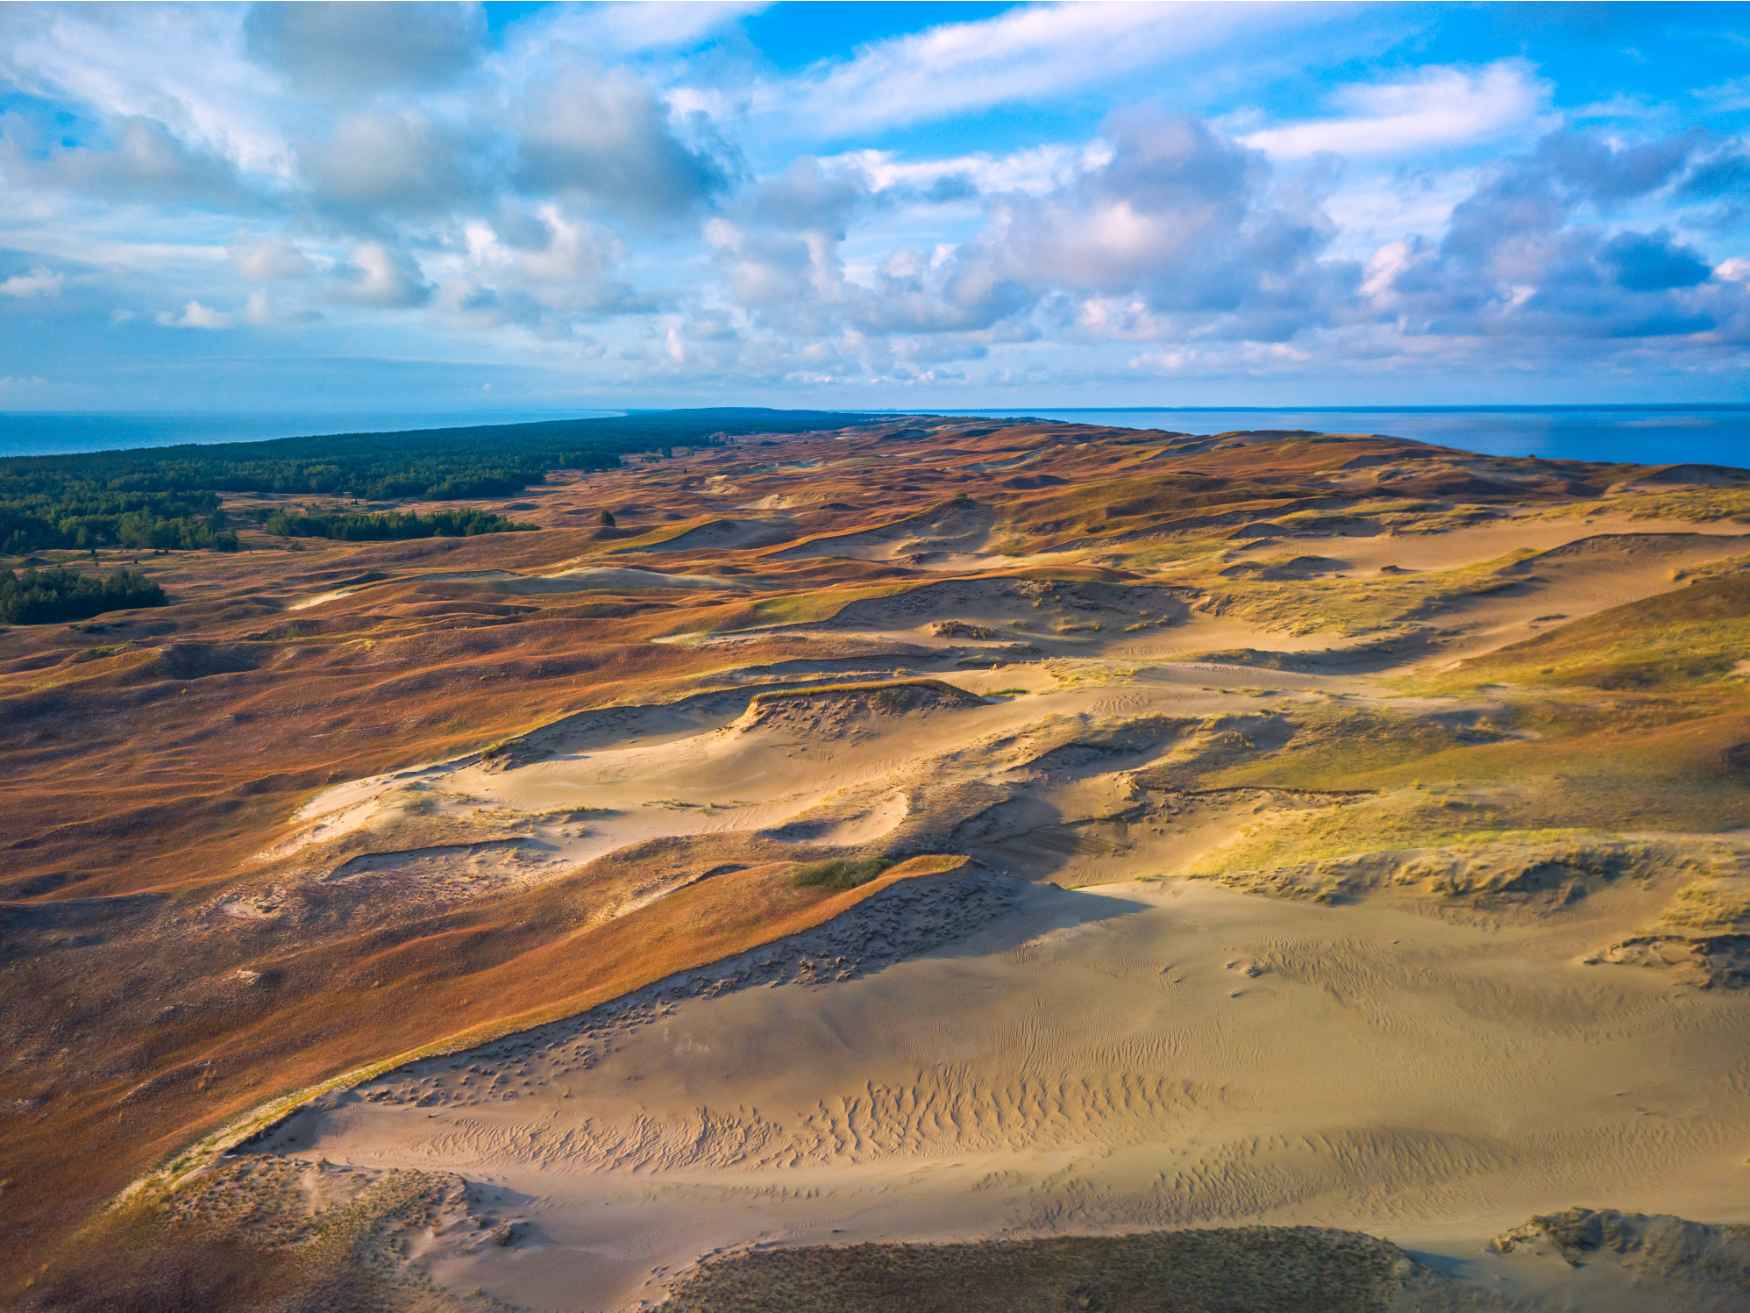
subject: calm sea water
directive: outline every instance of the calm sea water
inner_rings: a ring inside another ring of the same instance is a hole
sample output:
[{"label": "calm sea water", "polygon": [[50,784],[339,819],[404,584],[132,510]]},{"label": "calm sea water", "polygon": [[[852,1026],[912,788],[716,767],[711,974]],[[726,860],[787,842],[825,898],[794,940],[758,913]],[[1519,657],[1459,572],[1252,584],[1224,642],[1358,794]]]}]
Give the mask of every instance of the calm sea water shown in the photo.
[{"label": "calm sea water", "polygon": [[609,410],[510,410],[453,412],[330,412],[299,414],[134,413],[0,412],[0,456],[66,453],[198,443],[203,444],[337,433],[381,432],[614,415],[624,412]]},{"label": "calm sea water", "polygon": [[[1750,406],[1577,407],[1271,408],[1050,408],[947,410],[934,413],[1034,417],[1084,423],[1196,433],[1275,428],[1388,434],[1491,454],[1654,463],[1701,462],[1750,467]],[[0,456],[232,441],[339,432],[368,432],[612,415],[624,412],[597,410],[522,410],[485,412],[369,412],[306,414],[138,414],[0,413]]]},{"label": "calm sea water", "polygon": [[1750,467],[1750,405],[1722,406],[1581,407],[1263,408],[957,410],[943,413],[1030,417],[1201,434],[1247,429],[1297,429],[1388,434],[1487,454],[1644,463],[1694,462]]}]

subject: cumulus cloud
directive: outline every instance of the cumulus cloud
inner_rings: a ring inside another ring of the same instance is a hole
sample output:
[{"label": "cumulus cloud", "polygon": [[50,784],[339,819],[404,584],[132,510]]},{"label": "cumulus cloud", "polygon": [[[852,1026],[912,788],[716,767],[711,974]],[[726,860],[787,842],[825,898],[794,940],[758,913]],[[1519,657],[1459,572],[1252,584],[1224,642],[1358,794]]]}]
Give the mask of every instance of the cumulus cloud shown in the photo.
[{"label": "cumulus cloud", "polygon": [[1542,174],[1598,205],[1613,205],[1646,196],[1672,181],[1696,153],[1702,142],[1701,133],[1688,132],[1641,142],[1628,142],[1616,137],[1591,132],[1557,131],[1543,138],[1521,171]]},{"label": "cumulus cloud", "polygon": [[0,142],[0,173],[14,186],[68,193],[80,199],[179,205],[239,212],[257,208],[262,197],[244,180],[233,162],[197,144],[178,138],[162,121],[131,115],[110,121],[107,141],[32,150],[10,135]]},{"label": "cumulus cloud", "polygon": [[409,254],[380,242],[365,242],[355,248],[350,262],[337,268],[334,294],[337,300],[378,308],[410,308],[430,301],[434,288],[425,276],[418,262]]},{"label": "cumulus cloud", "polygon": [[1608,203],[1656,190],[1678,174],[1692,144],[1580,142],[1566,135],[1546,139],[1526,155],[1501,166],[1455,209],[1439,242],[1417,239],[1381,248],[1369,264],[1363,289],[1401,336],[1511,338],[1542,353],[1570,349],[1573,342],[1689,337],[1713,341],[1742,340],[1750,302],[1712,269],[1703,254],[1663,229],[1608,228],[1597,217],[1609,213]]},{"label": "cumulus cloud", "polygon": [[444,213],[465,202],[479,200],[493,190],[483,167],[462,135],[411,112],[385,112],[350,115],[339,123],[331,137],[301,147],[298,155],[316,207],[366,225],[389,219]]},{"label": "cumulus cloud", "polygon": [[1729,143],[1695,159],[1692,167],[1682,180],[1678,190],[1682,199],[1694,201],[1740,200],[1750,195],[1750,148],[1740,143]]},{"label": "cumulus cloud", "polygon": [[1112,152],[1106,162],[1046,197],[1013,199],[998,207],[992,228],[978,241],[978,258],[1026,286],[1106,296],[1136,294],[1154,311],[1197,316],[1225,315],[1235,336],[1280,338],[1318,321],[1359,279],[1356,267],[1324,256],[1333,231],[1317,210],[1292,212],[1272,197],[1267,159],[1200,121],[1143,110],[1118,115],[1107,127]]},{"label": "cumulus cloud", "polygon": [[190,299],[180,311],[161,311],[156,317],[156,321],[160,326],[201,330],[216,330],[228,328],[233,324],[234,318],[231,314],[214,309],[197,300]]},{"label": "cumulus cloud", "polygon": [[856,212],[870,200],[874,190],[866,173],[854,163],[842,162],[835,168],[813,157],[802,157],[792,162],[783,172],[761,181],[752,191],[746,207],[755,222],[782,227],[842,231]]},{"label": "cumulus cloud", "polygon": [[647,85],[622,68],[597,71],[574,70],[556,79],[536,96],[521,124],[517,181],[533,194],[573,194],[612,212],[637,217],[675,217],[698,209],[729,186],[732,167],[727,147],[709,137],[685,142]]},{"label": "cumulus cloud", "polygon": [[1603,244],[1599,257],[1613,271],[1616,285],[1632,291],[1657,291],[1693,287],[1708,280],[1712,273],[1710,266],[1694,249],[1676,242],[1663,230],[1651,233],[1623,232]]},{"label": "cumulus cloud", "polygon": [[230,250],[231,259],[241,274],[250,281],[261,282],[300,278],[314,272],[313,264],[300,248],[290,240],[281,238],[269,238],[244,247],[235,247]]},{"label": "cumulus cloud", "polygon": [[919,249],[899,247],[871,266],[847,271],[840,249],[846,218],[871,201],[870,178],[806,161],[754,191],[740,221],[718,220],[707,228],[735,297],[767,323],[813,334],[849,328],[868,335],[960,334],[969,353],[977,337],[1046,303],[1067,305],[1059,317],[1089,337],[1135,337],[1184,325],[1237,338],[1282,340],[1341,313],[1340,303],[1361,277],[1357,266],[1325,257],[1331,226],[1315,212],[1291,212],[1272,197],[1268,159],[1202,122],[1146,109],[1117,115],[1106,125],[1103,148],[1079,155],[1080,167],[1043,195],[1011,194],[994,199],[985,227],[966,241]]},{"label": "cumulus cloud", "polygon": [[466,274],[452,286],[450,300],[463,314],[484,322],[516,324],[545,334],[574,334],[578,319],[642,312],[657,308],[653,300],[639,294],[615,274],[626,253],[624,243],[612,232],[549,202],[531,210],[507,204],[490,220],[471,222],[465,230]]},{"label": "cumulus cloud", "polygon": [[383,90],[430,86],[453,80],[479,59],[484,22],[479,5],[460,3],[356,3],[340,4],[291,2],[252,4],[243,25],[249,56],[301,88],[368,96]]},{"label": "cumulus cloud", "polygon": [[274,328],[311,325],[322,322],[326,316],[314,309],[285,303],[277,292],[271,295],[266,289],[256,288],[248,293],[240,318],[251,326]]},{"label": "cumulus cloud", "polygon": [[1130,359],[1127,367],[1134,372],[1165,377],[1253,377],[1297,372],[1313,358],[1309,351],[1284,343],[1248,343],[1224,344],[1214,346],[1176,345],[1138,354]]}]

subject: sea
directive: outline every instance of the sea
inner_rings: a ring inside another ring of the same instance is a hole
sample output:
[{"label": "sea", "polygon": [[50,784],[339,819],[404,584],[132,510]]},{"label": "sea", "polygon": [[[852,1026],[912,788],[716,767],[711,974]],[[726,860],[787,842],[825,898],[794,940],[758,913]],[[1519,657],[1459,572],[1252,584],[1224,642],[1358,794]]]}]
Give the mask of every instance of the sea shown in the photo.
[{"label": "sea", "polygon": [[1155,429],[1195,434],[1264,429],[1298,429],[1343,433],[1385,434],[1491,455],[1640,463],[1705,463],[1750,468],[1750,405],[1583,406],[1276,408],[1118,408],[966,410],[940,413],[1039,418],[1086,424]]},{"label": "sea", "polygon": [[[1647,405],[1637,406],[1356,407],[1350,408],[1016,408],[935,410],[929,413],[1053,419],[1071,422],[1200,434],[1246,429],[1288,429],[1389,434],[1488,454],[1645,463],[1705,463],[1750,467],[1750,405]],[[0,456],[62,453],[351,432],[389,432],[461,425],[496,424],[624,414],[614,410],[532,410],[399,412],[112,414],[57,412],[0,412]]]},{"label": "sea", "polygon": [[393,432],[460,426],[489,425],[620,415],[620,410],[518,409],[487,411],[356,411],[229,413],[211,412],[0,412],[0,457],[71,453],[195,444],[206,444],[328,434]]}]

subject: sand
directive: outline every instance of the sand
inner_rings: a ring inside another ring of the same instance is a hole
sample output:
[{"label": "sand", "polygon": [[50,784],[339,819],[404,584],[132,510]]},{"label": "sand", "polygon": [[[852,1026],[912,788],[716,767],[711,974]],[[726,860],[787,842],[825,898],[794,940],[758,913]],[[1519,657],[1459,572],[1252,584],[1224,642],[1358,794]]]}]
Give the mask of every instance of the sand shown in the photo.
[{"label": "sand", "polygon": [[755,1242],[929,1239],[1255,1222],[1341,1225],[1476,1264],[1486,1239],[1531,1214],[1607,1197],[1623,1208],[1748,1221],[1741,1157],[1750,1137],[1750,1014],[1731,996],[1671,993],[1652,973],[1600,972],[1575,961],[1599,927],[1586,921],[1489,929],[1404,908],[1331,908],[1266,901],[1192,882],[1110,884],[1071,892],[1025,885],[1014,909],[955,945],[841,983],[756,986],[680,1001],[622,1032],[538,1039],[423,1065],[298,1119],[280,1134],[286,1151],[374,1167],[444,1167],[491,1186],[530,1230],[514,1249],[432,1259],[444,1279],[538,1308],[619,1308],[652,1292],[652,1280],[712,1249]]},{"label": "sand", "polygon": [[[1668,890],[1624,883],[1564,911],[1438,906],[1399,897],[1342,907],[1268,900],[1186,878],[1262,818],[1344,805],[1370,790],[1184,789],[1208,765],[1281,750],[1308,709],[1336,700],[1439,732],[1482,733],[1497,704],[1406,694],[1393,677],[1498,646],[1548,623],[1665,590],[1680,572],[1742,551],[1744,538],[1537,519],[1391,543],[1370,537],[1297,543],[1314,563],[1241,574],[1270,580],[1374,572],[1387,555],[1416,572],[1499,562],[1511,585],[1448,606],[1439,642],[1391,635],[1337,643],[1191,607],[1171,588],[992,577],[920,583],[785,628],[804,643],[900,641],[894,676],[988,652],[994,659],[923,682],[769,684],[572,717],[480,757],[331,790],[304,809],[315,824],[371,827],[411,778],[446,816],[508,818],[532,837],[466,849],[476,867],[500,858],[553,876],[639,845],[691,836],[807,852],[851,848],[971,853],[988,892],[960,907],[965,881],[917,893],[875,926],[843,917],[830,943],[792,941],[652,989],[586,1017],[395,1073],[298,1115],[253,1150],[382,1169],[458,1172],[519,1230],[513,1245],[434,1245],[421,1264],[442,1282],[536,1308],[624,1309],[651,1299],[700,1256],[751,1245],[942,1240],[1246,1224],[1348,1227],[1448,1261],[1469,1279],[1568,1298],[1546,1272],[1484,1245],[1525,1218],[1582,1202],[1725,1221],[1750,1221],[1742,1158],[1750,1133],[1750,1012],[1726,993],[1676,992],[1667,973],[1603,967],[1597,948],[1651,917]],[[807,553],[892,543],[884,532],[808,543]],[[391,854],[356,858],[330,878],[395,868]],[[398,857],[415,882],[443,855],[424,849]],[[918,915],[925,897],[949,902],[949,929]],[[579,821],[563,833],[540,827],[558,811]]]}]

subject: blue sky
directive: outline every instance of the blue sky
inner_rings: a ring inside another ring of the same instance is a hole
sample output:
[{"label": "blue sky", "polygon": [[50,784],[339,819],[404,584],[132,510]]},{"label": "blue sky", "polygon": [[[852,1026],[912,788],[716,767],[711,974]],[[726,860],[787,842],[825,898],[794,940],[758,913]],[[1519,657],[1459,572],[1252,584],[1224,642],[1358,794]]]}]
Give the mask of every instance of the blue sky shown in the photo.
[{"label": "blue sky", "polygon": [[940,406],[1750,401],[1750,6],[1724,5],[521,5],[0,6],[0,409],[437,409],[724,403]]}]

